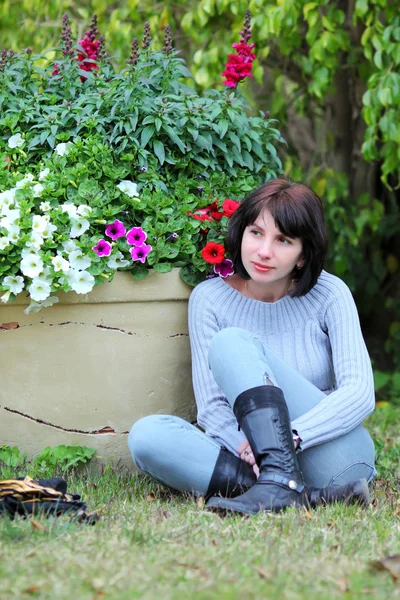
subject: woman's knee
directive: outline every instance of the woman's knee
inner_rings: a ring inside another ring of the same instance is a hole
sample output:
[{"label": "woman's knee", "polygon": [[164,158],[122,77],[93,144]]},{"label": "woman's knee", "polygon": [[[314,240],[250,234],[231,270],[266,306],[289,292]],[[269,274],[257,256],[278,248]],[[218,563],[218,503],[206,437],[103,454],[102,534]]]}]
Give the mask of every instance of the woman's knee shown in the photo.
[{"label": "woman's knee", "polygon": [[151,415],[142,418],[133,425],[128,436],[128,446],[132,456],[135,465],[141,468],[159,451],[160,439],[161,431],[165,429],[169,418],[168,415]]},{"label": "woman's knee", "polygon": [[243,343],[250,340],[252,334],[244,329],[236,327],[230,327],[220,330],[213,338],[210,344],[208,357],[211,369],[213,369],[213,364],[217,361],[226,358],[227,354],[236,348],[240,349],[241,354],[243,351]]}]

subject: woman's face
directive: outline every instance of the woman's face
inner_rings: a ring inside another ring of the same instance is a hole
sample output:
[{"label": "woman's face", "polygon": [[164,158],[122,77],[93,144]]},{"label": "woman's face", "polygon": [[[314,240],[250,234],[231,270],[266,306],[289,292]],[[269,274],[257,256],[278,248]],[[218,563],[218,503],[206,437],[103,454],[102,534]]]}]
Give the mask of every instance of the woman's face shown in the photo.
[{"label": "woman's face", "polygon": [[289,285],[291,274],[295,266],[301,267],[303,263],[302,258],[302,243],[300,238],[291,238],[282,234],[276,226],[274,219],[269,210],[265,208],[253,224],[246,227],[243,235],[241,249],[241,256],[244,267],[253,281],[258,284],[263,284]]}]

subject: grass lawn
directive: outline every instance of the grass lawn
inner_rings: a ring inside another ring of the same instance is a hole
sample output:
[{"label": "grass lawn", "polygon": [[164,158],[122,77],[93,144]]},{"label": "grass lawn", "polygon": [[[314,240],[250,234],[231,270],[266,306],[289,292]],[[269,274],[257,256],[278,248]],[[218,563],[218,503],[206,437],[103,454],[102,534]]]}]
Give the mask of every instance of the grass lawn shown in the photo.
[{"label": "grass lawn", "polygon": [[311,511],[291,509],[279,515],[265,513],[247,519],[237,516],[222,518],[205,510],[201,502],[175,495],[141,475],[128,476],[108,471],[101,475],[80,472],[67,475],[69,491],[81,493],[89,506],[89,510],[102,508],[102,518],[95,526],[73,523],[68,519],[0,520],[0,598],[5,600],[42,599],[95,600],[147,598],[176,599],[290,599],[325,600],[333,598],[370,598],[379,599],[400,598],[400,558],[381,563],[389,555],[400,554],[400,510],[399,483],[400,432],[398,427],[400,408],[381,407],[368,419],[367,426],[373,434],[377,447],[379,476],[371,487],[371,504],[367,510],[338,505]]}]

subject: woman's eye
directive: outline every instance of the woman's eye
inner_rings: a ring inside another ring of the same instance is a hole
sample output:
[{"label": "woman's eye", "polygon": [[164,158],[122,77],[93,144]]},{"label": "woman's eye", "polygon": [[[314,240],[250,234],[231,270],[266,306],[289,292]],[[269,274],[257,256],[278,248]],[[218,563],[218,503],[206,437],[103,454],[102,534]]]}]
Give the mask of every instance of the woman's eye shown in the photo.
[{"label": "woman's eye", "polygon": [[250,230],[250,233],[254,235],[258,235],[257,236],[261,233],[257,230],[254,229]]},{"label": "woman's eye", "polygon": [[283,237],[280,237],[279,240],[280,242],[290,244],[290,242],[287,238]]}]

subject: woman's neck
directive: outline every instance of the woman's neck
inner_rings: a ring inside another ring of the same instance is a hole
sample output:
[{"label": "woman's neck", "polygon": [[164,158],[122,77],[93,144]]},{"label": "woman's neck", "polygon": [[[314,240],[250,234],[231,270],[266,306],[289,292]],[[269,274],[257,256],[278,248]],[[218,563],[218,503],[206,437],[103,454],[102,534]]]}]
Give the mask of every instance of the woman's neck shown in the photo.
[{"label": "woman's neck", "polygon": [[234,288],[248,298],[264,302],[271,303],[278,301],[288,294],[292,285],[292,280],[284,280],[269,286],[264,284],[258,284],[251,279],[246,280],[235,274],[225,280],[227,284]]}]

